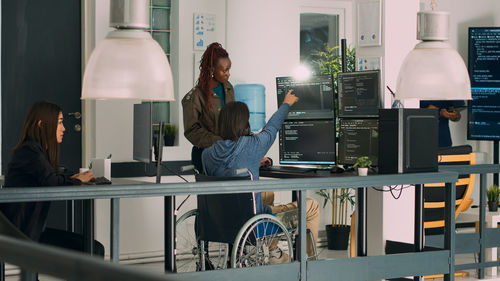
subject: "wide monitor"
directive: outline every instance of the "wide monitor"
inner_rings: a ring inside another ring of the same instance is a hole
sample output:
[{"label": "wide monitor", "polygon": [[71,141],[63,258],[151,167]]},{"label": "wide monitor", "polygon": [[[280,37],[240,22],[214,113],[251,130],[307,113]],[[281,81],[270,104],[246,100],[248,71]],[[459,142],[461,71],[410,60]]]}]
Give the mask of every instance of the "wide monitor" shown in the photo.
[{"label": "wide monitor", "polygon": [[134,104],[133,136],[133,159],[136,160],[147,163],[152,163],[153,140],[152,111],[152,103],[143,103],[141,104]]},{"label": "wide monitor", "polygon": [[356,161],[358,157],[367,156],[372,160],[372,166],[378,166],[378,141],[379,137],[378,130],[378,119],[341,119],[340,122],[338,146],[338,164],[347,165],[353,165]]},{"label": "wide monitor", "polygon": [[290,110],[287,119],[334,119],[334,100],[332,79],[331,75],[321,75],[319,76],[314,76],[304,81],[299,81],[291,77],[277,77],[276,80],[278,106],[282,103],[285,96],[289,90],[293,89],[293,94],[299,98],[300,102],[296,103]]},{"label": "wide monitor", "polygon": [[468,60],[471,85],[472,100],[468,104],[468,139],[483,140],[500,140],[500,40],[500,27],[471,27],[469,30],[469,53]]},{"label": "wide monitor", "polygon": [[334,165],[336,158],[335,123],[333,119],[315,120],[306,120],[286,120],[281,127],[279,134],[279,150],[280,164],[317,165]]},{"label": "wide monitor", "polygon": [[380,71],[376,70],[377,71],[366,71],[342,73],[338,73],[338,83],[339,117],[350,117],[354,118],[359,117],[363,118],[368,117],[377,117],[380,104]]}]

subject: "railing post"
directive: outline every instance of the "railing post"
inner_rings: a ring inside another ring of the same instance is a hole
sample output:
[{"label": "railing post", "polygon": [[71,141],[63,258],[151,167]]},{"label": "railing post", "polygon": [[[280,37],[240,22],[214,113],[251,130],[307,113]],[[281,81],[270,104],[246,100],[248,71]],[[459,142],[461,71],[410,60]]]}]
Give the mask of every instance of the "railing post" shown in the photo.
[{"label": "railing post", "polygon": [[486,199],[486,174],[482,173],[480,175],[480,188],[479,195],[480,193],[479,208],[479,244],[480,248],[478,260],[479,264],[478,277],[480,279],[484,279],[485,275],[485,267],[482,265],[485,261],[485,254],[486,248],[484,243],[485,231],[486,228],[485,223],[486,209],[485,211]]},{"label": "railing post", "polygon": [[298,190],[298,206],[300,218],[299,221],[299,252],[298,259],[300,262],[300,281],[307,281],[307,266],[306,268],[307,263],[306,240],[306,193],[302,190]]},{"label": "railing post", "polygon": [[[414,231],[414,240],[415,252],[422,252],[424,247],[424,241],[423,218],[423,206],[424,202],[423,193],[423,185],[417,184],[415,187],[415,198]],[[414,281],[423,280],[422,276],[414,276]]]},{"label": "railing post", "polygon": [[357,256],[361,257],[363,256],[367,256],[367,224],[366,220],[367,212],[367,204],[366,200],[367,196],[367,192],[366,188],[357,188],[356,204],[357,212],[356,226],[357,228],[357,235],[356,239],[357,243],[356,247],[357,249]]},{"label": "railing post", "polygon": [[449,273],[444,275],[444,281],[454,281],[455,263],[455,215],[456,187],[454,182],[450,183],[445,183],[445,195],[446,193],[445,202],[445,222],[444,245],[446,250],[449,250]]},{"label": "railing post", "polygon": [[110,254],[110,258],[112,262],[119,262],[119,227],[120,225],[119,220],[120,214],[119,216],[120,208],[120,199],[118,198],[111,198],[111,218],[110,245],[111,252]]}]

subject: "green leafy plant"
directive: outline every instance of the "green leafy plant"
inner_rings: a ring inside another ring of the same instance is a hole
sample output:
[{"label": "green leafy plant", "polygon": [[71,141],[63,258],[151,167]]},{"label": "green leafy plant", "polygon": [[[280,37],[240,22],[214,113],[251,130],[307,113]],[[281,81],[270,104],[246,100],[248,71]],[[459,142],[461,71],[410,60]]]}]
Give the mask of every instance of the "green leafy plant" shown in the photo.
[{"label": "green leafy plant", "polygon": [[370,168],[372,164],[372,161],[367,156],[363,156],[358,158],[357,159],[354,165],[353,166],[355,169],[356,167],[363,168]]},{"label": "green leafy plant", "polygon": [[321,189],[315,193],[319,195],[324,198],[323,205],[324,208],[329,201],[332,206],[332,226],[343,225],[347,223],[348,216],[350,216],[348,205],[348,202],[352,210],[355,205],[355,195],[352,188],[343,188],[339,189],[335,189],[331,190],[325,189]]},{"label": "green leafy plant", "polygon": [[175,124],[170,123],[166,123],[165,125],[164,123],[164,135],[167,136],[174,136],[176,135],[176,131],[177,129]]},{"label": "green leafy plant", "polygon": [[494,184],[488,188],[486,193],[488,200],[488,202],[497,202],[499,201],[500,191],[499,187],[496,185]]}]

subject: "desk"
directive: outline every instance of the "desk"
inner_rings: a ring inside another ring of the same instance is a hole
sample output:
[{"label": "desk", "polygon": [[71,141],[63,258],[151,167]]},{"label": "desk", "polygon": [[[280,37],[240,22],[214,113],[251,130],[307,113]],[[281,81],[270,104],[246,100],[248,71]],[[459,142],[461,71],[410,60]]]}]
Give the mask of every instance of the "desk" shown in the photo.
[{"label": "desk", "polygon": [[[357,238],[356,252],[357,250],[357,256],[367,256],[367,223],[366,219],[367,215],[367,188],[358,188],[356,192],[356,207],[358,218],[356,221]],[[279,178],[293,178],[336,177],[357,177],[357,174],[355,170],[341,173],[330,173],[330,170],[323,170],[319,169],[315,171],[311,170],[307,170],[304,172],[278,171],[262,169],[259,172],[260,177]],[[423,249],[423,220],[421,219],[423,216],[423,197],[420,184],[420,189],[416,188],[416,198],[420,198],[422,201],[416,202],[416,206],[422,206],[416,209],[415,224],[415,230],[419,235],[415,235],[416,241],[416,245],[421,245],[420,251]],[[296,197],[292,197],[292,200],[296,201]],[[368,175],[374,175],[372,172]],[[417,194],[421,195],[417,197]]]}]

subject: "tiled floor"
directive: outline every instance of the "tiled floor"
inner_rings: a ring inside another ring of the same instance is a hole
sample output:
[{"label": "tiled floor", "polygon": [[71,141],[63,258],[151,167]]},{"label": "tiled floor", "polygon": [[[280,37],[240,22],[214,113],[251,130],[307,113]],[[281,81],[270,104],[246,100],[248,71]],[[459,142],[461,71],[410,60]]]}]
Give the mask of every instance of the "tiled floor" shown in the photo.
[{"label": "tiled floor", "polygon": [[[333,259],[346,258],[348,254],[347,251],[336,251],[328,250],[325,248],[319,248],[319,259]],[[162,273],[163,271],[163,263],[159,262],[153,262],[155,263],[135,264],[131,265],[127,265],[138,269],[147,271],[151,272]],[[466,263],[472,263],[474,258],[472,254],[468,254],[466,255],[457,255],[456,262],[457,264]],[[470,271],[470,276],[464,277],[456,277],[455,280],[460,281],[467,281],[478,280],[474,271]],[[39,279],[42,281],[52,281],[61,280],[49,276],[41,275]],[[8,281],[12,281],[19,280],[19,276],[10,276],[5,279]],[[487,277],[487,278],[482,280],[500,280],[500,278]],[[426,278],[426,280],[439,281],[443,278],[434,278],[432,279]]]}]

